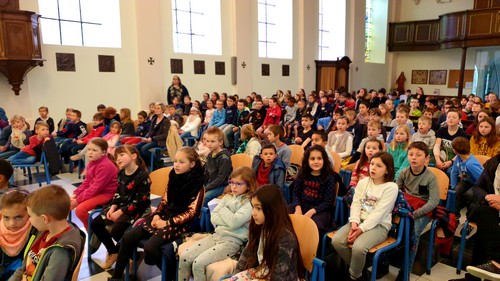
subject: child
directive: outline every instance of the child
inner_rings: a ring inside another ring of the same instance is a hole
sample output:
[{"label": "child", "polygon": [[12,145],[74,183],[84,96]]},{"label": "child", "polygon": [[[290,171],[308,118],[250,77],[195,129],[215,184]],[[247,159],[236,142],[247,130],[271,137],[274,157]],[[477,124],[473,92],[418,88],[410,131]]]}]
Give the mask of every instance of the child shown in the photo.
[{"label": "child", "polygon": [[292,123],[291,121],[286,128],[286,135],[289,136],[294,132],[297,126],[300,126],[299,122],[301,119],[303,115],[305,115],[307,110],[305,101],[301,99],[302,100],[298,100],[297,105],[297,109],[295,117]]},{"label": "child", "polygon": [[292,213],[308,216],[313,219],[318,227],[321,236],[332,228],[332,221],[331,216],[334,205],[334,200],[336,192],[336,183],[333,174],[334,172],[326,152],[324,148],[316,145],[307,149],[304,155],[302,163],[302,168],[290,188],[292,192],[292,203],[290,207]]},{"label": "child", "polygon": [[96,206],[106,204],[112,199],[114,194],[117,189],[117,176],[118,170],[115,165],[107,156],[108,142],[101,138],[94,138],[89,142],[87,150],[87,156],[90,161],[87,167],[86,177],[80,186],[75,190],[71,196],[71,209],[75,209],[76,215],[88,230],[88,211],[96,208]]},{"label": "child", "polygon": [[227,182],[232,170],[232,164],[229,152],[223,147],[223,133],[218,127],[211,127],[205,132],[205,137],[207,146],[210,150],[210,154],[207,158],[207,162],[205,165],[205,173],[206,179],[204,187],[205,189],[205,198],[203,204],[204,208],[208,206],[208,202],[222,194],[224,189],[227,185]]},{"label": "child", "polygon": [[42,280],[70,280],[83,252],[85,238],[85,234],[76,227],[68,222],[67,218],[70,211],[70,200],[68,194],[62,187],[55,185],[49,185],[37,190],[30,194],[27,204],[27,211],[30,217],[30,221],[33,226],[38,229],[39,234],[35,240],[31,240],[25,255],[22,266],[17,269],[10,280],[16,281],[27,280],[37,281]]},{"label": "child", "polygon": [[213,114],[212,118],[208,125],[208,127],[212,127],[214,126],[219,128],[220,127],[225,124],[224,123],[226,118],[226,110],[224,107],[224,103],[222,100],[218,100],[216,103],[216,109]]},{"label": "child", "polygon": [[51,139],[50,138],[49,125],[42,121],[35,124],[35,135],[29,138],[29,144],[21,149],[22,150],[7,159],[12,165],[17,165],[32,164],[41,158],[43,143]]},{"label": "child", "polygon": [[[172,104],[166,106],[167,113],[166,117],[169,121],[173,121],[177,122],[178,125],[181,126],[183,125],[183,118],[180,114],[176,112],[176,107]],[[151,119],[151,123],[154,117],[158,115],[155,113]],[[164,111],[165,109],[165,105],[163,109]],[[156,105],[155,106],[156,108]]]},{"label": "child", "polygon": [[[144,161],[140,158],[138,150],[134,147],[129,145],[125,145],[117,148],[115,152],[115,157],[120,170],[117,177],[118,185],[112,200],[108,205],[104,207],[100,215],[93,219],[91,224],[93,233],[97,236],[107,249],[107,253],[103,269],[109,269],[116,261],[119,248],[113,241],[120,241],[123,235],[128,228],[150,208],[150,187],[151,183],[149,177]],[[106,230],[106,226],[111,226],[111,231]]]},{"label": "child", "polygon": [[187,95],[183,97],[183,104],[184,106],[182,115],[189,115],[191,108],[193,107],[193,103],[191,101],[191,97]]},{"label": "child", "polygon": [[427,108],[422,111],[423,114],[421,115],[424,116],[430,119],[432,121],[431,125],[432,124],[431,128],[434,132],[438,132],[436,131],[439,130],[440,126],[437,122],[437,118],[436,121],[433,117],[433,111],[431,109]]},{"label": "child", "polygon": [[433,149],[433,153],[435,158],[436,163],[436,167],[445,171],[452,165],[455,155],[453,152],[451,144],[454,138],[459,137],[467,137],[464,131],[458,125],[460,121],[460,116],[459,112],[455,109],[449,109],[446,115],[446,121],[447,127],[441,127],[436,134],[436,141]]},{"label": "child", "polygon": [[395,132],[393,140],[387,145],[387,152],[391,155],[394,160],[395,177],[394,180],[396,180],[400,172],[405,168],[409,166],[408,158],[407,157],[407,153],[408,147],[411,142],[411,138],[409,126],[405,125],[400,125],[394,129]]},{"label": "child", "polygon": [[55,128],[54,121],[49,115],[49,111],[48,107],[44,106],[40,106],[38,110],[40,117],[37,118],[35,122],[35,124],[39,122],[39,121],[43,121],[47,123],[49,126],[49,132],[52,134],[54,132]]},{"label": "child", "polygon": [[318,131],[314,131],[313,135],[311,137],[311,146],[318,145],[322,146],[326,151],[332,167],[333,168],[335,164],[334,160],[331,153],[330,152],[327,148],[328,142],[328,136],[325,131],[321,130],[316,130]]},{"label": "child", "polygon": [[381,121],[384,127],[390,126],[390,125],[392,121],[392,116],[389,111],[388,107],[384,104],[380,104],[379,107],[378,107],[381,112]]},{"label": "child", "polygon": [[4,159],[0,159],[0,196],[4,194],[12,188],[10,185],[10,178],[12,177],[14,170],[13,172],[13,168],[11,165],[8,161]]},{"label": "child", "polygon": [[311,92],[308,97],[307,100],[308,102],[306,106],[306,113],[307,113],[314,117],[315,120],[319,112],[318,107],[319,109],[319,105],[317,101],[316,100],[316,94],[313,92]]},{"label": "child", "polygon": [[[80,140],[88,134],[87,130],[87,126],[81,119],[82,113],[78,110],[74,110],[70,113],[70,117],[72,121],[67,132],[60,135],[58,131],[57,136],[62,137],[68,138],[62,142],[60,150],[62,154],[62,152],[67,150],[66,146],[67,146],[78,140]],[[104,122],[105,124],[105,119]]]},{"label": "child", "polygon": [[419,109],[419,101],[416,99],[412,99],[410,103],[410,109],[409,116],[415,117],[419,117],[422,116],[422,112]]},{"label": "child", "polygon": [[[237,118],[235,126],[226,134],[225,135],[225,141],[226,147],[237,149],[239,145],[240,134],[240,130],[242,126],[248,123],[248,118],[250,113],[247,107],[247,102],[243,99],[239,99],[237,103]],[[226,144],[226,140],[227,138],[227,142]]]},{"label": "child", "polygon": [[281,108],[278,103],[277,98],[273,97],[269,99],[269,108],[267,111],[266,116],[263,123],[261,127],[256,130],[257,135],[262,139],[266,139],[268,134],[267,128],[272,125],[279,124],[279,123],[281,116]]},{"label": "child", "polygon": [[287,214],[284,200],[278,188],[272,185],[267,185],[259,189],[251,196],[252,212],[252,218],[250,222],[249,229],[248,242],[241,255],[237,264],[235,275],[228,280],[251,280],[256,279],[294,281],[304,277],[305,273],[301,258],[300,251],[296,236],[289,215]]},{"label": "child", "polygon": [[370,106],[368,102],[367,101],[363,101],[359,106],[359,112],[357,115],[357,119],[360,125],[365,125],[368,123],[369,119],[369,108]]},{"label": "child", "polygon": [[[20,151],[20,149],[29,144],[29,139],[33,133],[29,129],[24,117],[18,115],[14,115],[11,119],[11,127],[10,125],[11,132],[5,145],[0,147],[0,159],[6,159]],[[6,127],[3,131],[8,131],[10,127]]]},{"label": "child", "polygon": [[178,130],[179,135],[180,133],[180,138],[184,141],[185,138],[189,137],[193,137],[198,138],[199,127],[201,123],[201,119],[200,112],[197,107],[191,107],[189,113],[189,115],[187,119],[185,124]]},{"label": "child", "polygon": [[463,137],[457,137],[452,142],[452,148],[456,156],[451,169],[450,180],[450,185],[451,189],[456,190],[456,202],[455,213],[459,219],[461,209],[466,206],[466,201],[464,198],[465,193],[477,182],[480,176],[483,171],[483,167],[470,152],[471,147],[468,140]]},{"label": "child", "polygon": [[499,139],[495,129],[495,124],[494,120],[490,117],[485,117],[478,124],[478,128],[474,130],[473,134],[470,140],[470,150],[471,154],[478,155],[483,155],[491,157],[497,155],[500,149],[500,139]]},{"label": "child", "polygon": [[413,124],[409,119],[409,113],[407,110],[403,109],[399,109],[396,114],[396,118],[393,122],[395,126],[394,127],[391,131],[388,137],[387,142],[387,143],[391,143],[394,137],[395,131],[397,127],[404,125],[408,126],[409,131],[410,129],[410,134],[412,135],[415,133],[413,128]]},{"label": "child", "polygon": [[262,124],[266,115],[266,111],[267,112],[263,106],[263,104],[262,100],[257,100],[253,103],[252,108],[252,110],[249,116],[248,122],[253,125],[254,129],[256,129],[263,125]]},{"label": "child", "polygon": [[284,134],[284,130],[283,127],[277,125],[273,125],[269,127],[268,141],[269,140],[276,148],[278,156],[285,165],[286,168],[290,167],[291,163],[290,161],[291,157],[291,149],[284,143],[281,140]]},{"label": "child", "polygon": [[134,136],[126,137],[120,140],[121,144],[125,144],[134,145],[142,141],[142,139],[149,131],[151,124],[151,120],[147,118],[147,113],[144,111],[140,111],[137,115],[138,120],[137,118],[138,123],[137,128],[134,134]]},{"label": "child", "polygon": [[467,127],[465,131],[467,135],[472,135],[474,131],[475,130],[477,129],[479,122],[481,122],[484,118],[489,117],[490,117],[489,112],[488,110],[481,110],[476,116],[474,122],[470,125]]},{"label": "child", "polygon": [[354,109],[348,108],[345,111],[345,115],[348,119],[348,122],[346,131],[350,132],[354,137],[353,140],[353,149],[357,149],[359,146],[361,142],[363,134],[363,130],[361,125],[359,123],[356,118],[356,112]]},{"label": "child", "polygon": [[[355,163],[360,157],[363,151],[365,146],[363,145],[370,139],[376,139],[381,141],[381,142],[385,141],[381,133],[381,123],[377,121],[370,121],[367,125],[367,137],[362,139],[361,143],[358,148],[354,154],[351,158],[349,164]],[[376,109],[370,109],[373,110],[378,110]]]},{"label": "child", "polygon": [[248,240],[248,232],[249,222],[252,216],[252,207],[250,201],[250,196],[257,189],[257,185],[254,172],[248,167],[240,167],[231,174],[229,185],[225,190],[225,195],[212,212],[210,217],[213,225],[216,225],[214,234],[209,235],[191,246],[184,252],[179,254],[179,269],[178,280],[189,280],[191,273],[195,280],[207,280],[205,271],[207,266],[215,262],[223,260],[237,253],[240,249]]},{"label": "child", "polygon": [[[117,146],[122,126],[121,126],[120,122],[113,120],[112,120],[110,124],[110,128],[108,133],[102,137],[103,139],[107,141],[108,145],[107,153],[111,155],[115,154],[114,153],[115,147]],[[83,158],[85,155],[87,151],[87,144],[84,148],[77,152],[77,154],[71,156],[70,159],[72,161],[76,161]],[[73,148],[72,152],[76,150],[74,149]]]},{"label": "child", "polygon": [[421,141],[425,143],[428,147],[430,151],[434,146],[436,139],[435,132],[431,129],[432,125],[432,119],[429,118],[425,116],[421,116],[418,120],[418,131],[413,134],[412,137],[412,142]]},{"label": "child", "polygon": [[346,131],[348,124],[348,118],[345,116],[341,116],[337,121],[336,125],[337,127],[337,131],[330,132],[328,135],[328,146],[329,150],[333,150],[343,159],[343,163],[345,162],[344,166],[347,165],[349,159],[352,153],[353,149],[353,137],[351,133]]},{"label": "child", "polygon": [[289,97],[291,98],[288,98],[288,102],[285,108],[285,113],[283,121],[283,125],[286,127],[287,127],[296,120],[297,115],[298,105],[297,106],[296,101],[293,97]]},{"label": "child", "polygon": [[273,184],[277,185],[284,194],[284,188],[286,168],[282,161],[277,157],[276,147],[270,143],[263,146],[260,155],[253,158],[252,168],[257,178],[257,183],[259,187],[268,184]]},{"label": "child", "polygon": [[[206,112],[208,108],[208,104],[207,106],[208,101],[212,101],[210,100],[210,96],[206,91],[203,95],[203,99],[200,104],[200,108],[199,108],[201,112],[203,117],[206,117]],[[212,109],[213,107],[213,102],[212,104]]]},{"label": "child", "polygon": [[0,266],[0,280],[8,280],[14,272],[22,263],[24,251],[27,244],[30,238],[34,238],[36,234],[36,229],[31,227],[26,205],[29,193],[27,191],[20,189],[16,189],[3,194],[0,199],[1,216],[0,220],[0,241],[2,253],[2,262]]},{"label": "child", "polygon": [[349,188],[355,187],[361,179],[369,176],[369,167],[371,159],[375,153],[380,152],[378,151],[383,151],[383,143],[377,139],[368,139],[365,143],[363,147],[363,152],[360,157],[360,158],[356,163],[354,168],[352,172],[351,179],[349,186]]},{"label": "child", "polygon": [[[203,198],[203,180],[204,182],[203,170],[198,155],[194,149],[190,147],[182,147],[175,155],[175,159],[174,167],[169,175],[169,182],[158,208],[148,217],[144,223],[133,228],[124,235],[121,241],[118,257],[112,277],[107,280],[122,280],[124,270],[132,256],[132,252],[136,249],[141,240],[147,240],[144,245],[144,249],[147,263],[151,265],[155,264],[161,269],[162,257],[162,253],[161,246],[178,239],[184,234],[191,230],[192,220],[199,215],[199,211]],[[167,276],[172,279],[175,274],[175,265],[173,266],[167,266]]]},{"label": "child", "polygon": [[214,113],[214,104],[212,100],[207,100],[206,103],[207,108],[206,108],[204,120],[202,124],[203,128],[203,130],[206,130],[208,125],[211,121]]},{"label": "child", "polygon": [[[381,112],[378,108],[374,108],[369,110],[369,121],[368,123],[373,121],[379,123],[380,125],[380,132],[379,137],[383,138],[383,142],[384,140],[384,143],[387,138],[387,134],[386,129],[381,120],[382,113]],[[367,135],[367,126],[364,126],[363,129],[363,136],[366,137]]]},{"label": "child", "polygon": [[[349,272],[351,280],[356,280],[361,279],[366,260],[366,250],[384,241],[387,237],[389,231],[392,225],[392,212],[398,193],[398,186],[393,182],[395,172],[391,155],[385,152],[378,152],[372,158],[370,164],[370,176],[361,180],[356,187],[351,207],[350,214],[349,223],[340,228],[332,239],[332,245],[345,262],[349,263]],[[352,248],[348,246],[352,244]]]},{"label": "child", "polygon": [[[90,140],[97,137],[101,137],[105,130],[104,121],[104,115],[101,113],[95,113],[93,117],[93,127],[91,131],[87,135],[80,139],[73,139],[64,141],[60,148],[60,152],[65,164],[68,164],[70,159],[72,155],[78,155],[79,151],[83,150]],[[77,158],[73,157],[72,161],[76,161],[82,157]]]},{"label": "child", "polygon": [[120,139],[125,138],[123,137],[133,136],[135,131],[134,124],[131,118],[131,112],[129,108],[122,108],[119,113],[121,125],[121,130]]},{"label": "child", "polygon": [[63,118],[57,123],[58,129],[56,133],[56,131],[52,132],[52,136],[55,138],[56,144],[59,143],[66,138],[67,138],[67,133],[66,133],[69,129],[72,123],[71,114],[74,110],[71,108],[67,108],[65,112],[65,118]]},{"label": "child", "polygon": [[296,136],[295,140],[295,144],[301,145],[304,149],[307,149],[310,145],[311,137],[313,132],[312,128],[311,128],[314,122],[314,120],[313,116],[309,114],[306,114],[302,116],[301,121],[302,126],[299,127],[294,130],[296,130],[295,135]]},{"label": "child", "polygon": [[233,127],[237,124],[238,118],[238,110],[236,102],[236,98],[233,96],[229,96],[227,100],[226,114],[225,118],[225,122],[222,126],[218,127],[223,131],[224,135],[224,143],[225,147],[229,147],[229,141],[227,137],[230,131],[231,132]]},{"label": "child", "polygon": [[[437,179],[433,172],[426,168],[426,164],[429,160],[429,148],[424,142],[418,141],[409,145],[408,150],[408,160],[411,165],[407,168],[403,169],[398,177],[396,182],[398,186],[404,193],[405,197],[413,208],[414,226],[416,246],[418,248],[419,239],[420,235],[431,220],[428,214],[434,210],[439,203],[440,197],[440,193]],[[409,269],[410,273],[412,270],[417,250],[415,249],[410,252]]]},{"label": "child", "polygon": [[258,155],[261,149],[261,145],[257,137],[253,127],[251,124],[244,124],[240,130],[240,138],[242,141],[236,151],[236,154],[243,153],[247,154],[248,155],[253,159],[254,156]]}]

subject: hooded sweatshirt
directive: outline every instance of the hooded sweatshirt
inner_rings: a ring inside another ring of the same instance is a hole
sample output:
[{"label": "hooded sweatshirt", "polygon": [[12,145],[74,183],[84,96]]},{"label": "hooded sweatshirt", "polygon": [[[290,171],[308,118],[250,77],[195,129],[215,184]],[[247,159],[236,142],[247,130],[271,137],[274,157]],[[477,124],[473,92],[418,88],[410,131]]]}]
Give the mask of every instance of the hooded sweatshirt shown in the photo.
[{"label": "hooded sweatshirt", "polygon": [[433,148],[436,140],[435,132],[432,130],[428,130],[430,131],[426,134],[423,134],[418,131],[413,134],[412,137],[412,142],[420,141],[424,142],[431,150]]},{"label": "hooded sweatshirt", "polygon": [[220,152],[214,155],[211,153],[208,155],[207,160],[205,167],[205,173],[207,180],[205,183],[205,190],[207,191],[220,186],[224,186],[228,185],[228,181],[229,177],[232,172],[232,164],[230,154],[226,149],[222,149]]}]

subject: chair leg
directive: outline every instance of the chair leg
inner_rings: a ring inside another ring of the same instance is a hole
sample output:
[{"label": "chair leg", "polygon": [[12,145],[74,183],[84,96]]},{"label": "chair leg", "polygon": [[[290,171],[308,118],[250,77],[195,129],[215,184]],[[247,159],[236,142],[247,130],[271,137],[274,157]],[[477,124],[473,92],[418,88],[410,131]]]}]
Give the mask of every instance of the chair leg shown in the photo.
[{"label": "chair leg", "polygon": [[51,183],[50,173],[48,169],[48,166],[45,162],[44,164],[44,168],[46,180],[46,183],[49,184]]},{"label": "chair leg", "polygon": [[36,174],[38,185],[39,183],[39,187],[43,186],[42,185],[41,177],[40,174],[40,170],[38,166],[36,166],[36,170],[37,176]]},{"label": "chair leg", "polygon": [[462,273],[461,272],[463,260],[464,251],[466,239],[467,231],[467,229],[469,225],[469,221],[467,220],[466,220],[463,226],[461,233],[460,247],[459,249],[457,265],[456,272],[458,274]]},{"label": "chair leg", "polygon": [[432,262],[433,251],[434,241],[435,230],[437,226],[437,220],[434,220],[431,225],[429,242],[428,249],[427,265],[426,270],[426,274],[429,275],[430,275],[431,272]]},{"label": "chair leg", "polygon": [[27,169],[28,177],[30,183],[32,183],[32,179],[31,168],[28,167],[28,168],[23,167],[23,170]]},{"label": "chair leg", "polygon": [[327,237],[328,239],[327,234],[325,234],[322,239],[321,254],[321,259],[323,260],[325,259],[326,249]]}]

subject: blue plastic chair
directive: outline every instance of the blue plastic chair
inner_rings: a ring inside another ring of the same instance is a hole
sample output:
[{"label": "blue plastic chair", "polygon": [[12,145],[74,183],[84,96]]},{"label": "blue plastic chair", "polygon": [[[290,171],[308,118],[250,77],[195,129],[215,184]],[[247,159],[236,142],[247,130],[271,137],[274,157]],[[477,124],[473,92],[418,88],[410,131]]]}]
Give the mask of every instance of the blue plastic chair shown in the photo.
[{"label": "blue plastic chair", "polygon": [[463,257],[464,255],[465,245],[467,238],[466,238],[469,227],[477,228],[477,225],[466,220],[463,226],[461,233],[461,237],[457,263],[456,272],[458,274],[460,274],[462,269]]},{"label": "blue plastic chair", "polygon": [[[13,168],[22,168],[24,172],[27,168],[28,177],[30,184],[32,181],[32,177],[31,168],[36,168],[37,177],[37,181],[40,187],[42,184],[42,182],[40,174],[40,167],[44,167],[45,179],[46,183],[49,184],[51,183],[51,179],[48,167],[48,163],[46,159],[45,152],[42,152],[40,160],[38,162],[31,164],[20,164],[12,165]],[[14,177],[11,177],[10,181],[12,185],[13,183],[14,185]]]},{"label": "blue plastic chair", "polygon": [[151,153],[150,158],[150,165],[149,172],[152,172],[154,169],[154,164],[155,158],[161,158],[161,152],[167,149],[164,147],[156,147],[151,149],[150,150]]},{"label": "blue plastic chair", "polygon": [[[83,171],[85,168],[85,158],[83,157],[77,161],[78,165],[78,178],[81,179],[81,175]],[[74,161],[70,161],[69,164],[69,172],[72,173],[73,173],[74,167]]]},{"label": "blue plastic chair", "polygon": [[97,208],[90,211],[89,212],[88,220],[87,241],[88,256],[87,257],[90,261],[91,257],[91,255],[95,252],[93,252],[91,247],[90,246],[93,233],[91,226],[91,223],[94,217],[102,212],[102,208]]}]

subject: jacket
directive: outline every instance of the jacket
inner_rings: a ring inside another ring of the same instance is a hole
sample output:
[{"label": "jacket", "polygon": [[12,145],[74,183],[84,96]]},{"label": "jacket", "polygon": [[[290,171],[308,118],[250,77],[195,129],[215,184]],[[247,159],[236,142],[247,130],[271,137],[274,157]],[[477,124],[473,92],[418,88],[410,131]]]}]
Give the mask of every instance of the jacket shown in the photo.
[{"label": "jacket", "polygon": [[109,196],[109,200],[111,200],[118,186],[117,179],[118,169],[112,161],[106,156],[102,156],[100,159],[90,162],[87,167],[87,171],[85,179],[79,187],[74,192],[77,202],[81,203],[86,200],[90,199],[98,194]]},{"label": "jacket", "polygon": [[403,169],[410,166],[407,155],[408,150],[403,148],[404,143],[397,143],[395,149],[392,149],[390,143],[387,147],[387,152],[393,157],[394,163],[395,175],[395,179],[393,180],[397,180],[400,173]]},{"label": "jacket", "polygon": [[[175,121],[170,126],[170,131],[167,137],[166,144],[167,150],[171,161],[175,161],[175,156],[177,152],[183,145],[183,143],[178,133],[177,134],[178,123],[177,125]],[[170,120],[169,123],[171,122]]]},{"label": "jacket", "polygon": [[[165,147],[166,145],[166,141],[171,124],[167,119],[167,118],[163,117],[159,124],[155,125],[158,116],[154,116],[151,122],[151,126],[149,131],[146,137],[149,137],[158,142],[158,146],[161,147]],[[155,128],[158,127],[159,125],[159,128]]]},{"label": "jacket", "polygon": [[96,126],[93,126],[93,127],[92,131],[87,134],[86,136],[81,139],[84,143],[84,144],[88,144],[88,142],[92,139],[96,137],[101,137],[105,129],[104,125],[105,124],[101,123]]},{"label": "jacket", "polygon": [[225,121],[226,117],[226,110],[224,109],[220,110],[222,111],[216,110],[214,110],[212,118],[209,124],[209,127],[214,126],[219,127],[223,125]]},{"label": "jacket", "polygon": [[235,196],[231,194],[226,194],[212,212],[210,218],[213,225],[216,225],[214,236],[215,240],[230,241],[239,244],[240,246],[247,242],[248,238],[248,229],[252,211],[252,207],[248,196],[244,195]]},{"label": "jacket", "polygon": [[500,154],[498,154],[487,161],[483,164],[484,169],[483,172],[472,189],[474,197],[480,204],[485,205],[489,205],[487,201],[485,200],[485,196],[489,194],[495,194],[495,189],[494,185],[495,175],[497,168],[500,163]]},{"label": "jacket", "polygon": [[207,158],[207,162],[205,166],[205,175],[207,180],[205,183],[205,190],[207,191],[220,186],[227,186],[229,177],[232,171],[232,164],[230,154],[226,149],[223,149],[213,157],[210,152]]},{"label": "jacket", "polygon": [[[77,228],[74,224],[70,224],[70,230],[64,234],[52,245],[45,249],[34,271],[31,281],[47,280],[54,281],[69,281],[72,279],[72,275],[83,253],[84,245],[86,236],[84,232]],[[42,236],[46,232],[41,232],[35,239],[31,238],[25,252],[25,257],[22,266],[17,269],[9,280],[16,281],[21,281],[26,267],[26,258],[33,243]]]},{"label": "jacket", "polygon": [[[285,181],[285,177],[286,169],[285,165],[281,160],[280,158],[276,158],[271,169],[269,173],[269,179],[268,183],[277,185],[280,189],[284,187]],[[253,159],[252,166],[252,168],[257,176],[258,170],[263,160],[261,159],[259,155],[255,155]]]},{"label": "jacket", "polygon": [[186,122],[180,129],[191,134],[191,136],[196,137],[198,136],[199,127],[201,123],[201,118],[198,116],[189,116],[186,121]]},{"label": "jacket", "polygon": [[234,106],[226,108],[225,120],[225,124],[230,124],[235,125],[237,124],[238,116],[238,112],[237,107],[235,104]]},{"label": "jacket", "polygon": [[433,148],[436,140],[435,132],[433,130],[429,130],[429,131],[426,135],[422,134],[418,131],[413,134],[411,138],[412,140],[412,142],[421,141],[425,143],[429,148],[432,151]]},{"label": "jacket", "polygon": [[451,170],[450,179],[450,185],[452,189],[456,189],[455,188],[459,181],[465,181],[474,184],[478,179],[483,171],[483,167],[474,156],[475,155],[470,154],[469,158],[465,162],[457,155],[456,159],[453,162]]}]

